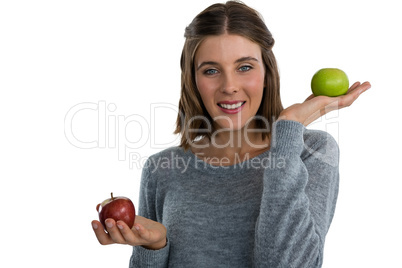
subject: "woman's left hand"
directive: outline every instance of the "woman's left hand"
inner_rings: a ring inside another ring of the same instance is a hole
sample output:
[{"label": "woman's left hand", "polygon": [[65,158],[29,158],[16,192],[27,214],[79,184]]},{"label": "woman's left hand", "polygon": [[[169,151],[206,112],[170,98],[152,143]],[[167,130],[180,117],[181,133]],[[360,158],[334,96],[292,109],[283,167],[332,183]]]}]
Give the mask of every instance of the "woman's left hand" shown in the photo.
[{"label": "woman's left hand", "polygon": [[371,86],[369,82],[365,82],[361,85],[360,82],[355,82],[348,90],[347,94],[336,97],[319,96],[315,97],[314,94],[311,95],[302,103],[295,104],[283,110],[277,120],[291,120],[299,122],[306,126],[322,116],[332,111],[340,109],[346,107],[350,106],[360,95],[362,93],[369,89]]}]

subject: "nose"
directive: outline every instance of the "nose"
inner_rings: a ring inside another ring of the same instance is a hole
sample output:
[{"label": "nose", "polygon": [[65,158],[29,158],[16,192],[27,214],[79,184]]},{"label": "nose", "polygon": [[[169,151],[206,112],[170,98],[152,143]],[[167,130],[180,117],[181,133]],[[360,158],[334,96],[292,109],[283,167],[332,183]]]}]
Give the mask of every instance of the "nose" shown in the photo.
[{"label": "nose", "polygon": [[239,87],[234,75],[229,74],[225,74],[224,77],[223,83],[221,88],[221,92],[227,94],[233,94],[238,92],[239,91]]}]

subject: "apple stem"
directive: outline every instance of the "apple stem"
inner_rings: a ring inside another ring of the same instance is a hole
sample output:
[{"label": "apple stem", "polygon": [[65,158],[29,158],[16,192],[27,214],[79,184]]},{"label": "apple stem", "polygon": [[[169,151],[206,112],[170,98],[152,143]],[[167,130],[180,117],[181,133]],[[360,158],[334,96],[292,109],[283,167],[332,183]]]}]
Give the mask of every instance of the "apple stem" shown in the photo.
[{"label": "apple stem", "polygon": [[113,196],[113,192],[111,192],[111,200],[113,201],[114,200]]}]

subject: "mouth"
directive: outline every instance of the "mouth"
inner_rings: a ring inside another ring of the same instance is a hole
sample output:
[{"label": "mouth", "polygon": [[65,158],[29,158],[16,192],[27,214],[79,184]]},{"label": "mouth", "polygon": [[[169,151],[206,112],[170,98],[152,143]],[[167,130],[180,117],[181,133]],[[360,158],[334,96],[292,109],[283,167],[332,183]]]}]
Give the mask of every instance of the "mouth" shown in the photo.
[{"label": "mouth", "polygon": [[233,114],[239,112],[243,107],[246,102],[247,101],[223,101],[225,102],[221,102],[217,103],[217,104],[222,111],[226,113]]}]

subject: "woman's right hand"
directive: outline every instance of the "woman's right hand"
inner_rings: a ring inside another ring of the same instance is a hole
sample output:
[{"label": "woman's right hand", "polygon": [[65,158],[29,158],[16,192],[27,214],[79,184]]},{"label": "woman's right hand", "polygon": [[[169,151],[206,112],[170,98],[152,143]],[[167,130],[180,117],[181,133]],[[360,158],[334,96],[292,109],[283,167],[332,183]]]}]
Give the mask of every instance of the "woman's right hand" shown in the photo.
[{"label": "woman's right hand", "polygon": [[136,216],[134,225],[131,230],[122,220],[116,222],[112,219],[106,219],[105,224],[106,222],[107,233],[105,232],[101,223],[97,220],[92,221],[92,226],[99,243],[103,245],[107,245],[116,243],[119,244],[127,244],[133,246],[142,246],[149,249],[155,250],[163,248],[166,244],[166,227],[160,223],[140,216]]}]

